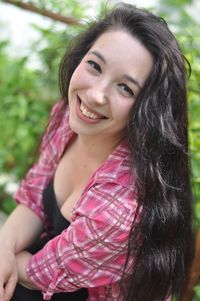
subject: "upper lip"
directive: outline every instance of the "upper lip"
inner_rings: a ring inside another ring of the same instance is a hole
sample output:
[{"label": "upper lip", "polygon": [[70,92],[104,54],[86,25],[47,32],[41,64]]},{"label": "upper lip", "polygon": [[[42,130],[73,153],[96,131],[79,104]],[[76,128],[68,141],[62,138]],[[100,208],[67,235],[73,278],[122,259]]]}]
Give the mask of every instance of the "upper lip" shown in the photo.
[{"label": "upper lip", "polygon": [[86,109],[90,112],[96,115],[98,115],[96,116],[103,118],[101,117],[108,118],[106,116],[95,110],[90,107],[89,105],[85,104],[85,102],[83,102],[81,98],[78,96],[78,101],[83,104]]}]

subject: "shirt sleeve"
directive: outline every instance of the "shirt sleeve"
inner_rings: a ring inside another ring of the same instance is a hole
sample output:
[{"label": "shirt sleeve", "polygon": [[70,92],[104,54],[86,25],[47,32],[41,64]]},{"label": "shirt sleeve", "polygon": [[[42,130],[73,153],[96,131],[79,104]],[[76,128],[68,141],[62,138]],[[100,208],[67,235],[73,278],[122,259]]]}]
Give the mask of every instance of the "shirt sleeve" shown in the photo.
[{"label": "shirt sleeve", "polygon": [[51,169],[46,157],[46,153],[44,152],[40,157],[38,162],[32,166],[32,167],[28,172],[25,177],[22,181],[19,188],[14,197],[17,203],[22,204],[28,207],[35,212],[35,213],[40,219],[44,220],[44,216],[42,200],[42,194],[43,190],[47,183],[48,178],[51,176]]},{"label": "shirt sleeve", "polygon": [[59,110],[60,103],[56,103],[53,107],[51,112],[49,124],[45,133],[43,137],[42,142],[40,149],[39,158],[37,163],[36,163],[30,168],[25,177],[21,182],[20,186],[16,193],[15,192],[14,198],[16,202],[27,206],[34,211],[37,216],[44,221],[44,214],[42,200],[42,195],[43,191],[53,174],[54,159],[56,151],[56,145],[53,141],[47,145],[46,141],[50,140],[49,139],[48,134],[49,136],[48,129],[51,125],[52,127],[54,113]]},{"label": "shirt sleeve", "polygon": [[99,184],[89,189],[80,202],[75,212],[76,216],[69,227],[58,236],[47,243],[43,249],[31,257],[27,269],[28,277],[38,288],[44,292],[45,300],[49,300],[52,294],[56,292],[64,292],[73,291],[83,287],[88,288],[102,286],[118,281],[121,277],[123,269],[126,259],[128,238],[133,220],[137,211],[137,202],[134,197],[134,192],[113,183]]}]

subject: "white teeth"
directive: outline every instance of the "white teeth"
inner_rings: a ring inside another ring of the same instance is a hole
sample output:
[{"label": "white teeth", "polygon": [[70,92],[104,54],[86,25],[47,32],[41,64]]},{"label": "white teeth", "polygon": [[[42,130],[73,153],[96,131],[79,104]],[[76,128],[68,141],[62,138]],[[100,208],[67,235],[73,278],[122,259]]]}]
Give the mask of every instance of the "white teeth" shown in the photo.
[{"label": "white teeth", "polygon": [[80,109],[84,116],[85,114],[85,116],[93,119],[97,119],[99,117],[93,113],[89,111],[84,107],[83,102],[82,104],[81,102]]}]

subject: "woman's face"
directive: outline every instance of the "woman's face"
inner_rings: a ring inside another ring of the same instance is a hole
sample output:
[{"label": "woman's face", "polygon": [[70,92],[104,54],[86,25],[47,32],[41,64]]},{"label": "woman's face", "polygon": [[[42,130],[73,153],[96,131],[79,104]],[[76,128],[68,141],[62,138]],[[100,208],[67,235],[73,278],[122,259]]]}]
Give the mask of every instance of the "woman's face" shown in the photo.
[{"label": "woman's face", "polygon": [[138,94],[142,88],[152,68],[153,60],[149,51],[135,38],[128,33],[122,30],[114,30],[106,32],[99,37],[84,57],[73,73],[70,83],[68,93],[68,97],[70,112],[70,118],[69,120],[71,128],[79,135],[90,136],[102,138],[107,138],[106,142],[118,143],[123,137],[130,111]]}]

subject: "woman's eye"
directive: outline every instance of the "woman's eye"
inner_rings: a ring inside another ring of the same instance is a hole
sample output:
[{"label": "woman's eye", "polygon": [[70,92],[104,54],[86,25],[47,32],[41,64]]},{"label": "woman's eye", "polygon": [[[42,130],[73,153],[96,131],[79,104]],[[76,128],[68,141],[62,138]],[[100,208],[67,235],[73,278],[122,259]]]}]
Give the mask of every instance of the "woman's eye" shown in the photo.
[{"label": "woman's eye", "polygon": [[134,97],[135,95],[133,91],[131,90],[133,89],[128,88],[130,87],[125,84],[119,84],[118,86],[121,88],[122,92],[126,94],[126,95],[130,97]]},{"label": "woman's eye", "polygon": [[91,60],[88,60],[87,62],[92,68],[93,69],[98,72],[101,73],[102,70],[101,69],[100,65],[97,63]]}]

